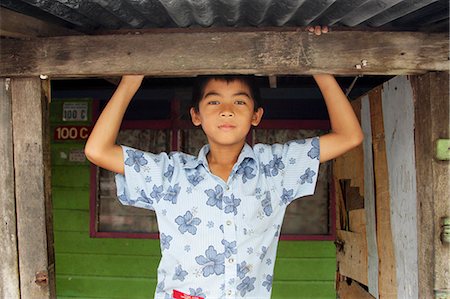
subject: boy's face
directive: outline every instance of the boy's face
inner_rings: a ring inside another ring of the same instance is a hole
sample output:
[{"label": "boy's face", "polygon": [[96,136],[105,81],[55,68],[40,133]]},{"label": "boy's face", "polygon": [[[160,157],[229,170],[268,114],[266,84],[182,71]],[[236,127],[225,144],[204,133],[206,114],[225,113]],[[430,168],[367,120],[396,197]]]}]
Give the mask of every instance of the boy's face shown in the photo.
[{"label": "boy's face", "polygon": [[263,113],[263,109],[259,108],[255,112],[254,104],[249,87],[240,81],[236,80],[229,82],[221,80],[212,79],[206,84],[203,96],[199,103],[199,110],[197,111],[192,107],[190,111],[193,124],[197,126],[201,125],[207,137],[210,144],[226,146],[233,145],[243,145],[246,137],[250,129],[251,125],[255,126],[259,124]]}]

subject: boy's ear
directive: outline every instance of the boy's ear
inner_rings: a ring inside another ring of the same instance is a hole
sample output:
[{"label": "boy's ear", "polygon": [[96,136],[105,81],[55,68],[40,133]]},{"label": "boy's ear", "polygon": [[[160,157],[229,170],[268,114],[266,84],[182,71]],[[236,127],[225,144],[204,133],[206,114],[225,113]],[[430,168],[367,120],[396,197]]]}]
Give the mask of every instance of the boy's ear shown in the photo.
[{"label": "boy's ear", "polygon": [[253,126],[257,126],[260,122],[262,118],[264,112],[263,108],[259,107],[253,114],[251,123]]},{"label": "boy's ear", "polygon": [[197,126],[201,125],[201,121],[199,116],[199,112],[193,107],[190,108],[190,112],[192,123],[196,126]]}]

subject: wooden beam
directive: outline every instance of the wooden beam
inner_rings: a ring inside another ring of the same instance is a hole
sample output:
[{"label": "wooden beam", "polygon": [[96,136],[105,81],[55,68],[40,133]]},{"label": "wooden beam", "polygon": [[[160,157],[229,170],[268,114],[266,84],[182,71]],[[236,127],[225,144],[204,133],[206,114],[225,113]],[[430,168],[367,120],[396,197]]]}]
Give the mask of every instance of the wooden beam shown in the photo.
[{"label": "wooden beam", "polygon": [[0,289],[0,298],[20,298],[18,258],[17,251],[16,214],[15,202],[14,170],[13,161],[14,161],[13,152],[12,119],[10,79],[0,79],[0,141],[0,155],[2,159],[0,175],[0,232],[3,237],[0,248],[0,283],[2,287]]},{"label": "wooden beam", "polygon": [[[21,298],[47,299],[55,297],[53,268],[51,264],[53,257],[49,256],[47,241],[53,244],[53,240],[48,240],[47,223],[47,213],[52,213],[46,209],[46,203],[50,201],[49,197],[50,183],[49,179],[50,169],[49,157],[50,153],[48,138],[48,117],[46,113],[48,104],[42,95],[41,83],[39,77],[33,78],[23,78],[11,79],[14,158],[16,207],[20,281]],[[43,279],[47,275],[47,282]]]},{"label": "wooden beam", "polygon": [[57,36],[78,35],[82,33],[72,30],[50,23],[22,14],[13,11],[3,7],[0,10],[0,36],[2,37],[23,38],[44,37]]},{"label": "wooden beam", "polygon": [[199,74],[221,74],[242,73],[270,75],[329,73],[345,75],[372,74],[409,74],[424,73],[430,70],[448,70],[448,39],[445,33],[428,34],[417,32],[383,32],[335,31],[319,36],[299,30],[301,29],[280,31],[191,32],[187,30],[183,32],[152,33],[136,35],[119,35],[79,36],[44,38],[29,40],[2,40],[2,50],[0,54],[0,76],[34,76],[45,74],[53,78],[66,77],[116,76],[128,73],[144,74],[151,76],[191,76]]}]

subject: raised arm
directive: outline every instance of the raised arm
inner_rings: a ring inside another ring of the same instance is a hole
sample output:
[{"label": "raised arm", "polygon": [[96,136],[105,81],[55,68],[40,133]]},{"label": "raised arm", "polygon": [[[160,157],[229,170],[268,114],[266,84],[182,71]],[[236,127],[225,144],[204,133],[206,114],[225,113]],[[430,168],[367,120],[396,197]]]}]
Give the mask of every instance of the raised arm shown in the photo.
[{"label": "raised arm", "polygon": [[357,118],[347,98],[333,76],[326,74],[319,75],[313,75],[323,95],[327,108],[331,125],[331,132],[325,135],[320,137],[320,162],[324,162],[335,158],[341,155],[360,144],[363,139],[363,134]]},{"label": "raised arm", "polygon": [[115,92],[102,112],[95,125],[87,141],[85,148],[85,154],[89,161],[98,166],[117,173],[124,174],[123,157],[122,148],[116,144],[116,140],[124,114],[129,104],[142,82],[144,76],[138,75],[128,75],[123,77]]}]

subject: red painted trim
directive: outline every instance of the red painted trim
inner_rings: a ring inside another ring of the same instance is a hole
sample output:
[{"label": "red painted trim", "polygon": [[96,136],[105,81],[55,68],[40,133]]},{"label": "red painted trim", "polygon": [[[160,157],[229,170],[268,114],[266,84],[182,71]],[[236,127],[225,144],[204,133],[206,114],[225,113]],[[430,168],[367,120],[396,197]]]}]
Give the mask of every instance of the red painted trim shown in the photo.
[{"label": "red painted trim", "polygon": [[[90,208],[89,215],[90,221],[89,225],[90,229],[90,237],[96,237],[97,230],[96,219],[97,219],[96,214],[97,208],[96,210],[97,187],[97,166],[91,163],[90,166],[90,202],[89,204]],[[100,102],[97,100],[92,100],[92,122],[95,123],[99,116],[99,108]]]},{"label": "red painted trim", "polygon": [[[331,174],[329,186],[329,190],[330,194],[329,193],[330,203],[329,211],[331,217],[328,217],[331,219],[330,228],[330,235],[332,238],[332,240],[336,240],[336,220],[337,222],[336,215],[336,188],[332,169],[331,170]],[[333,167],[333,163],[331,163],[331,168],[334,168]]]},{"label": "red painted trim", "polygon": [[331,128],[329,120],[262,120],[261,123],[254,129],[309,129],[313,130],[315,129],[328,130]]},{"label": "red painted trim", "polygon": [[97,166],[91,163],[90,168],[90,226],[89,224],[90,230],[90,236],[92,237],[96,237],[98,232],[97,231],[97,219],[96,215],[97,211],[97,206],[96,202],[97,196]]},{"label": "red painted trim", "polygon": [[159,239],[159,233],[138,233],[118,232],[96,232],[95,238],[124,238],[143,239]]}]

